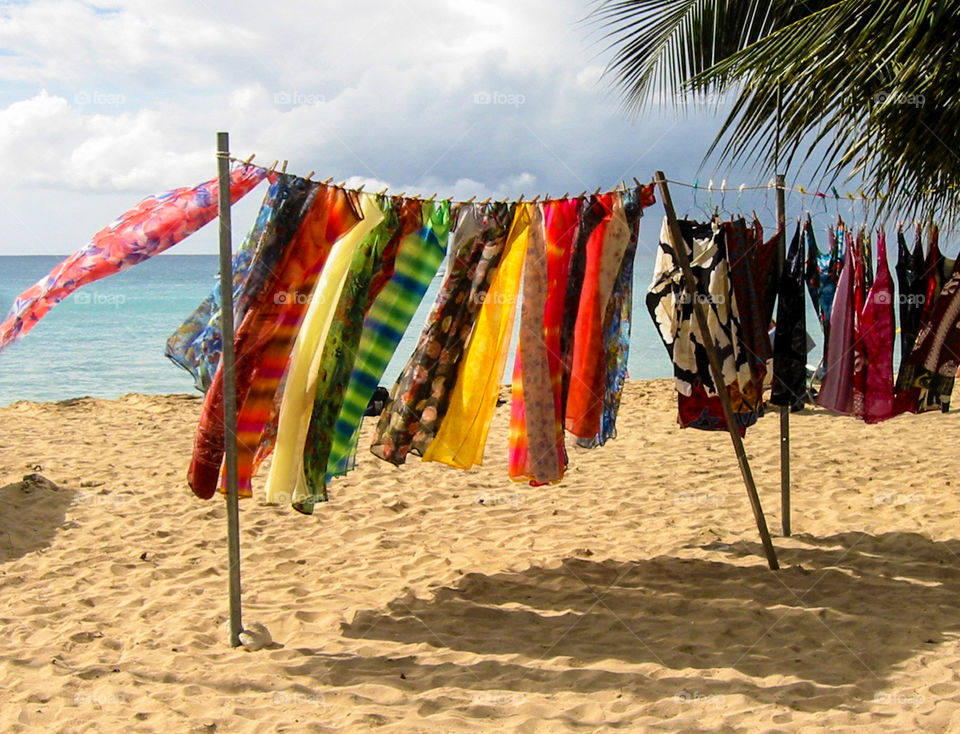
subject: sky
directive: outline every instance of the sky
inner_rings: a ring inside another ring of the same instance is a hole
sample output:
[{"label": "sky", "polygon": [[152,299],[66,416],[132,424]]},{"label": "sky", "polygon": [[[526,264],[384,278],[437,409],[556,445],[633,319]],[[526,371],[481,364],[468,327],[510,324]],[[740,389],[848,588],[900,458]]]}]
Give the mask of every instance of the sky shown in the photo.
[{"label": "sky", "polygon": [[[0,255],[67,254],[81,247],[93,234],[148,195],[204,181],[215,176],[216,131],[229,131],[233,155],[264,165],[287,159],[289,172],[379,189],[464,198],[575,193],[611,188],[622,180],[649,181],[659,167],[670,179],[736,186],[770,179],[742,169],[699,167],[722,119],[712,110],[677,107],[630,116],[623,110],[618,89],[603,72],[611,56],[599,28],[586,21],[595,0],[392,0],[229,2],[214,0],[48,0],[0,2],[0,218]],[[216,230],[211,225],[170,251],[179,254],[216,252]],[[235,229],[252,223],[264,191],[257,189],[234,208]],[[689,206],[689,194],[677,191],[678,207]]]}]

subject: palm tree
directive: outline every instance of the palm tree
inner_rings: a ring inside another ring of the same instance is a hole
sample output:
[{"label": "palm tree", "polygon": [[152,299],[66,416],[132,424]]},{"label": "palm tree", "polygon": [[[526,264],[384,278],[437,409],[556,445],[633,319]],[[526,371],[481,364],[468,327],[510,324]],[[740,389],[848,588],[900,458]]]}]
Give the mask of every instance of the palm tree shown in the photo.
[{"label": "palm tree", "polygon": [[809,160],[833,182],[844,173],[865,180],[869,193],[888,194],[884,207],[938,209],[960,214],[960,21],[960,0],[921,0],[912,3],[889,0],[733,0],[598,0],[590,19],[602,28],[614,54],[607,71],[624,91],[626,106],[634,113],[660,98],[704,100],[732,95],[733,104],[708,154],[718,152],[721,160],[751,162],[772,170],[779,160],[781,170]]}]

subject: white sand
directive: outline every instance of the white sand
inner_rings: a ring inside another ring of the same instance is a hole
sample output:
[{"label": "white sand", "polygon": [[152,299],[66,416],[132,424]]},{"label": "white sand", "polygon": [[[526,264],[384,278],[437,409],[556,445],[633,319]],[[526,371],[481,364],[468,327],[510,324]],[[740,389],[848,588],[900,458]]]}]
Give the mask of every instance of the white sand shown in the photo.
[{"label": "white sand", "polygon": [[[241,505],[245,622],[265,624],[276,644],[255,653],[225,645],[227,575],[224,501],[197,501],[184,482],[200,400],[181,395],[18,405],[0,409],[0,731],[525,731],[920,731],[960,731],[960,557],[957,457],[960,414],[905,416],[875,427],[813,411],[793,416],[793,539],[780,538],[778,419],[771,414],[747,435],[747,446],[783,571],[767,570],[728,436],[677,429],[669,381],[629,383],[621,413],[620,438],[595,452],[572,449],[569,476],[560,486],[533,488],[506,478],[507,405],[498,410],[485,469],[466,473],[414,459],[400,471],[362,451],[359,469],[332,487],[332,501],[310,518],[251,499]],[[51,479],[58,489],[19,481],[33,471]]]}]

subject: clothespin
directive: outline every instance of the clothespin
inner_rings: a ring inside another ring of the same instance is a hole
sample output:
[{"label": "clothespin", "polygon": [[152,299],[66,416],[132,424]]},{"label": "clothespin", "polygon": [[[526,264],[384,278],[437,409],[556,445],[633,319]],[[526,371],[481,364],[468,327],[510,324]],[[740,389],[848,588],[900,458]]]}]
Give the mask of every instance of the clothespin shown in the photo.
[{"label": "clothespin", "polygon": [[563,199],[565,200],[569,198],[569,192],[565,192],[565,193],[562,198]]},{"label": "clothespin", "polygon": [[328,185],[333,181],[333,177],[329,177],[329,178],[323,181],[323,185]]},{"label": "clothespin", "polygon": [[431,195],[428,200],[430,202],[432,202],[436,199],[434,198],[438,195],[435,193]]},{"label": "clothespin", "polygon": [[251,154],[247,159],[243,161],[244,166],[250,165],[253,160],[255,156],[255,154]]},{"label": "clothespin", "polygon": [[288,162],[287,160],[283,160],[281,167],[281,173],[286,173],[287,164]]},{"label": "clothespin", "polygon": [[474,200],[477,197],[474,195],[472,195],[469,199],[464,202],[464,204],[471,204]]},{"label": "clothespin", "polygon": [[803,186],[798,184],[797,187],[798,190],[801,194],[806,195],[807,193]]},{"label": "clothespin", "polygon": [[530,203],[533,204],[535,204],[540,197],[539,193],[538,195],[537,195],[532,199]]},{"label": "clothespin", "polygon": [[357,195],[358,194],[362,193],[365,187],[365,184],[361,184],[356,190]]},{"label": "clothespin", "polygon": [[831,186],[831,190],[835,198],[839,200],[840,196],[835,186]]},{"label": "clothespin", "polygon": [[278,162],[276,159],[271,165],[268,172],[273,173],[276,169],[276,167]]},{"label": "clothespin", "polygon": [[524,194],[521,193],[521,194],[517,202],[518,203],[522,203],[524,198]]},{"label": "clothespin", "polygon": [[310,171],[305,178],[305,180],[310,181],[315,172],[314,171]]},{"label": "clothespin", "polygon": [[636,186],[642,188],[643,186],[639,180],[635,177],[633,177],[633,181],[635,182]]},{"label": "clothespin", "polygon": [[387,193],[388,187],[386,187],[380,192],[379,192],[378,196],[383,196]]},{"label": "clothespin", "polygon": [[482,204],[483,205],[485,206],[489,204],[491,200],[491,198],[489,197],[483,201]]},{"label": "clothespin", "polygon": [[594,193],[593,196],[597,196],[599,195],[601,191],[601,187],[598,187]]}]

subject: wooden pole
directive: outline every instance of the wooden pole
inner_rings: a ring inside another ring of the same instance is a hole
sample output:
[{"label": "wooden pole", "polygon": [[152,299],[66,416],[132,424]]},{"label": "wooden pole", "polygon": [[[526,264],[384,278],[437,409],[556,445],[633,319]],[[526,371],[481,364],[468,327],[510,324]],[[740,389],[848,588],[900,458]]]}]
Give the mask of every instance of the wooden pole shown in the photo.
[{"label": "wooden pole", "polygon": [[721,364],[714,341],[709,335],[707,315],[698,296],[698,287],[686,249],[685,242],[679,227],[665,176],[662,171],[657,171],[655,181],[660,190],[667,218],[670,237],[683,274],[687,293],[691,301],[704,346],[709,360],[712,377],[721,403],[740,469],[770,569],[777,570],[779,566],[747,458],[742,439],[737,428],[729,395],[725,388]]},{"label": "wooden pole", "polygon": [[220,131],[217,135],[217,150],[219,185],[219,235],[221,314],[224,424],[227,497],[228,564],[229,578],[230,645],[237,648],[241,643],[239,637],[242,630],[239,527],[239,512],[237,466],[237,422],[233,302],[232,298],[233,282],[232,264],[230,176],[229,163],[229,133]]},{"label": "wooden pole", "polygon": [[[783,535],[788,538],[791,534],[790,483],[790,413],[792,405],[780,406],[780,457],[781,479],[781,521]],[[786,247],[785,212],[785,176],[781,174],[776,174],[776,194],[777,224],[780,234],[778,244],[778,273],[782,274],[785,267]]]}]

